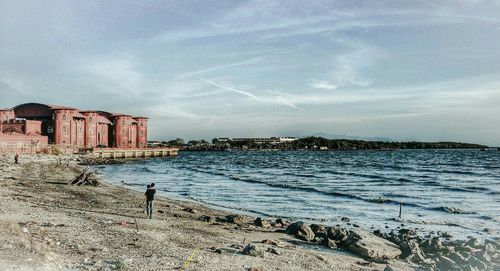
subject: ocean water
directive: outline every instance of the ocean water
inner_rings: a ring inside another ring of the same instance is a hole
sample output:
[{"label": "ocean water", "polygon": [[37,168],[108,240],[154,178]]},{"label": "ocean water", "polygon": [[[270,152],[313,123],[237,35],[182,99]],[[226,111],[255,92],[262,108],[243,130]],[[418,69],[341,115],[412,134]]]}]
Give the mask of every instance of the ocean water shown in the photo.
[{"label": "ocean water", "polygon": [[[308,151],[282,152],[181,152],[177,158],[162,158],[132,161],[125,164],[98,166],[98,170],[112,183],[143,191],[147,183],[155,182],[160,194],[174,198],[200,202],[209,206],[269,218],[285,218],[292,221],[301,220],[329,225],[342,224],[341,217],[349,217],[352,223],[368,230],[394,228],[403,224],[408,227],[418,228],[421,232],[444,231],[462,239],[468,236],[483,237],[497,236],[500,229],[500,152],[484,152],[476,150],[404,150],[393,151],[312,152]],[[402,221],[398,219],[400,204],[402,202]]]}]

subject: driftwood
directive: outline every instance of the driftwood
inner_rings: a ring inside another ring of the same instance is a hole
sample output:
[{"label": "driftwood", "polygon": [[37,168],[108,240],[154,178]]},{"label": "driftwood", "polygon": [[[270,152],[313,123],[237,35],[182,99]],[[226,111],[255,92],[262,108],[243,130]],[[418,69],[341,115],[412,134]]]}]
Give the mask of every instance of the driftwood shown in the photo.
[{"label": "driftwood", "polygon": [[78,185],[76,186],[85,185],[89,185],[96,186],[100,185],[100,183],[95,175],[95,173],[91,171],[87,168],[86,167],[83,171],[69,182],[70,185]]}]

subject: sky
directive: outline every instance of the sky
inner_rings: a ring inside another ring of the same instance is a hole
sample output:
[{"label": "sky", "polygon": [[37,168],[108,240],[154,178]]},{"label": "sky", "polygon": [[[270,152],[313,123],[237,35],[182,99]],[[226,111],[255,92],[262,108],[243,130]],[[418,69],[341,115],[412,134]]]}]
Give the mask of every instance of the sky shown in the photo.
[{"label": "sky", "polygon": [[190,139],[253,136],[304,136],[320,133],[390,138],[394,140],[441,141],[458,141],[500,146],[500,1],[494,0],[337,1],[292,0],[208,1],[123,1],[48,1],[0,0],[0,109],[28,102],[35,102],[150,116],[149,138],[163,140],[179,137]]}]

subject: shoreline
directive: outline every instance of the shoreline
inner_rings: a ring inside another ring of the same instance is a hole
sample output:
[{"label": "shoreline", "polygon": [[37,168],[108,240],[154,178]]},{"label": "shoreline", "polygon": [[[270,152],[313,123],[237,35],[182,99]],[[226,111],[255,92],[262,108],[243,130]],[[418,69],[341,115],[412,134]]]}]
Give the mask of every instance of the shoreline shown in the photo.
[{"label": "shoreline", "polygon": [[[76,164],[78,156],[66,156],[61,160],[70,160],[67,166],[65,162],[58,164],[62,156],[40,155],[21,155],[20,165],[13,165],[13,155],[0,155],[0,214],[1,220],[0,240],[3,244],[0,248],[0,265],[9,270],[369,270],[384,270],[388,264],[367,261],[347,251],[333,250],[302,241],[282,231],[286,228],[271,228],[254,226],[254,217],[234,215],[230,212],[209,208],[200,204],[169,199],[161,196],[155,199],[155,214],[152,220],[145,219],[142,193],[126,188],[110,184],[103,180],[101,186],[73,186],[65,184],[73,178],[82,167]],[[414,270],[411,266],[396,259],[389,264],[399,270]],[[232,216],[235,221],[220,221]],[[208,222],[202,221],[201,217],[207,217]],[[245,252],[247,246],[255,248]]]},{"label": "shoreline", "polygon": [[[389,266],[395,270],[410,270],[443,263],[441,251],[429,251],[429,247],[440,250],[451,245],[432,238],[419,243],[429,242],[428,246],[405,257],[405,263],[398,258],[409,251],[407,247],[395,245],[401,243],[401,239],[409,237],[406,246],[417,244],[410,229],[396,235],[390,235],[379,231],[377,235],[356,229],[357,225],[347,229],[340,227],[327,227],[317,224],[309,225],[289,222],[282,226],[276,221],[257,221],[254,216],[236,215],[230,210],[221,210],[197,202],[160,196],[155,199],[155,217],[151,220],[145,219],[143,214],[144,196],[142,192],[101,180],[103,186],[73,186],[65,184],[83,168],[78,163],[78,156],[59,157],[46,155],[35,155],[23,157],[20,165],[13,165],[13,155],[2,155],[0,159],[1,174],[0,179],[0,215],[4,230],[0,231],[0,239],[9,244],[1,249],[0,266],[7,266],[9,270],[383,270]],[[33,258],[18,260],[15,254],[31,254]],[[357,238],[374,246],[367,248],[359,245]],[[17,240],[8,239],[12,233],[18,236]],[[79,227],[86,228],[85,232],[79,231]],[[7,248],[14,248],[14,254]],[[498,242],[494,250],[498,251]]]}]

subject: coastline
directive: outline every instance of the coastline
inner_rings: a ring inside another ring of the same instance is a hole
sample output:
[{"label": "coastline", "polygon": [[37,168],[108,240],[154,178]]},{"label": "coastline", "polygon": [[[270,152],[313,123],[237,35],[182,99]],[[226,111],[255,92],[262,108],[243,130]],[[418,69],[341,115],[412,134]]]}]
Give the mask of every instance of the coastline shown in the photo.
[{"label": "coastline", "polygon": [[[0,242],[0,265],[9,270],[384,270],[388,264],[368,261],[347,251],[330,249],[303,241],[283,232],[283,228],[254,226],[254,217],[237,215],[238,221],[220,221],[219,218],[231,217],[233,213],[209,208],[200,204],[169,199],[161,196],[155,199],[155,215],[153,220],[145,219],[143,193],[110,184],[103,180],[101,186],[72,186],[66,184],[83,168],[77,164],[77,156],[58,157],[47,155],[22,156],[19,165],[13,165],[13,155],[1,155],[0,160],[0,215],[1,219]],[[411,270],[416,267],[398,260],[392,260],[389,265],[396,270]],[[248,245],[255,247],[256,254],[243,252]],[[199,217],[206,217],[207,223]]]}]

